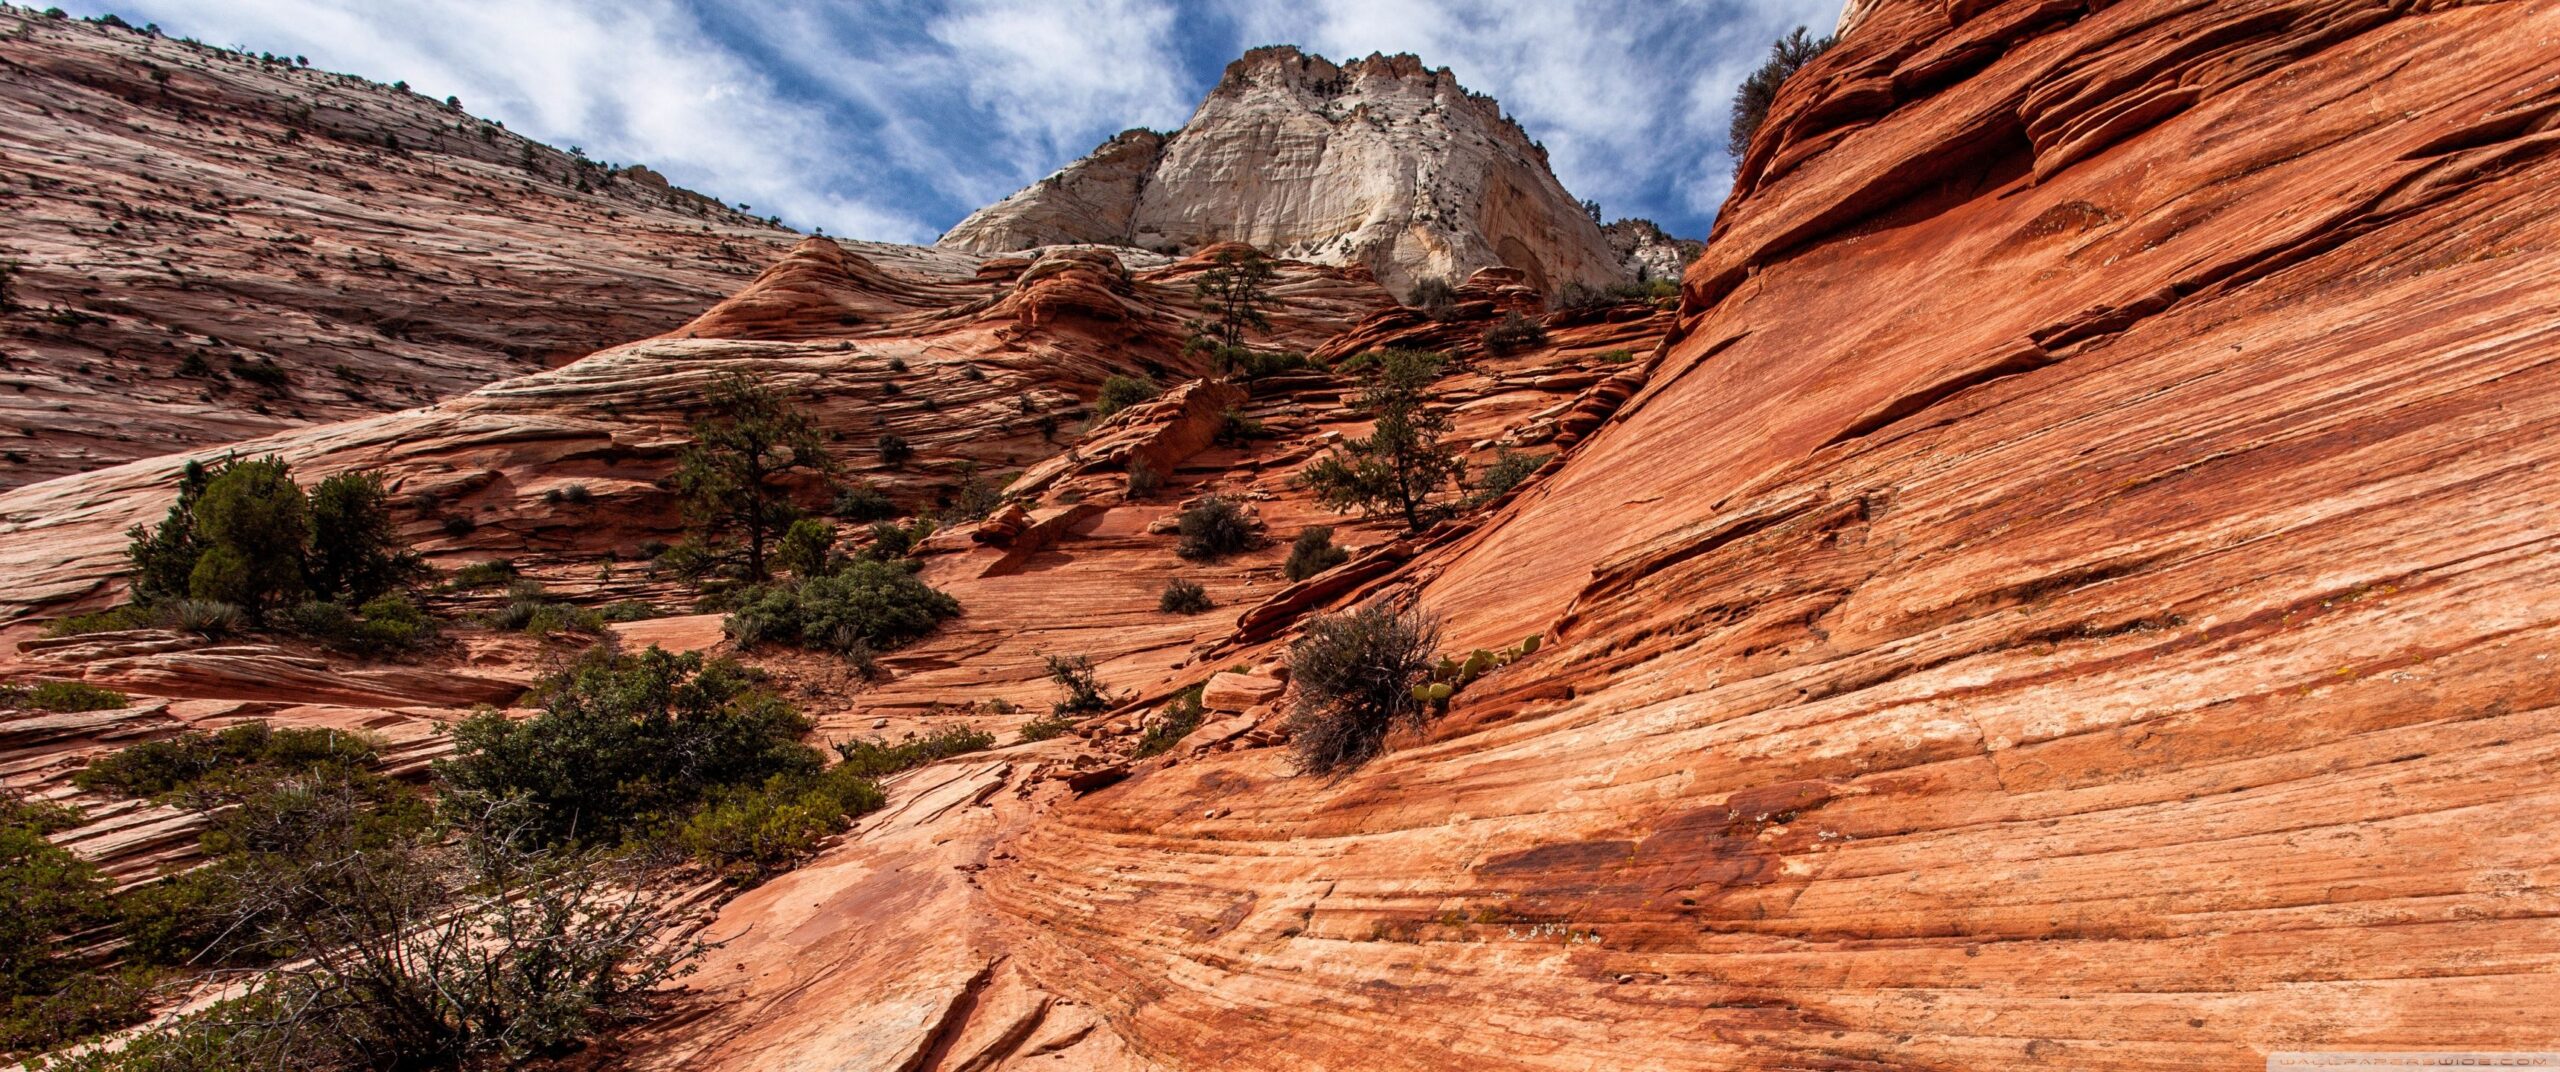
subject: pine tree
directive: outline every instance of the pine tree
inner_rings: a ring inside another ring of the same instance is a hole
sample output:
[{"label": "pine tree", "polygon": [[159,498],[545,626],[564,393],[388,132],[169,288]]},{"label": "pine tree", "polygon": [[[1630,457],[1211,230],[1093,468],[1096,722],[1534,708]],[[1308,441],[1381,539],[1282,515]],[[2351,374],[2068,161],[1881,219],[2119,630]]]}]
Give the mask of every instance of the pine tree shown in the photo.
[{"label": "pine tree", "polygon": [[1203,303],[1210,318],[1192,323],[1195,331],[1215,344],[1221,364],[1231,366],[1248,330],[1269,331],[1271,326],[1266,309],[1272,302],[1267,288],[1276,271],[1270,259],[1257,250],[1229,248],[1218,253],[1213,264],[1195,283],[1195,294]]},{"label": "pine tree", "polygon": [[768,578],[767,544],[801,515],[782,482],[796,470],[825,475],[837,470],[812,419],[780,391],[744,374],[730,374],[715,381],[706,391],[708,414],[692,424],[694,440],[682,453],[675,479],[689,519],[707,533],[743,542],[747,580],[760,583]]},{"label": "pine tree", "polygon": [[1444,357],[1435,353],[1393,350],[1382,353],[1377,373],[1356,404],[1376,421],[1368,437],[1346,440],[1306,469],[1302,477],[1324,506],[1337,510],[1359,509],[1368,514],[1400,513],[1409,530],[1419,531],[1438,511],[1430,496],[1461,478],[1465,466],[1455,449],[1441,442],[1453,427],[1449,416],[1430,410],[1424,392],[1438,376]]}]

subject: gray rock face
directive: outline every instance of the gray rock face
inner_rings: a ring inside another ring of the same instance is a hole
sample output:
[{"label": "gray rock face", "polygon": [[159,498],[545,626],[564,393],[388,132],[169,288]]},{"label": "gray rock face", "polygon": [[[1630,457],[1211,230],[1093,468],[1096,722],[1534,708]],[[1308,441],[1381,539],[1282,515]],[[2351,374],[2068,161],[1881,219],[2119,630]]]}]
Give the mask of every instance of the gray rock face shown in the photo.
[{"label": "gray rock face", "polygon": [[1445,68],[1427,68],[1413,55],[1370,56],[1340,66],[1292,47],[1257,48],[1234,63],[1181,130],[1167,136],[1137,129],[1117,136],[1082,160],[967,218],[941,238],[940,245],[979,252],[1001,252],[1069,242],[1119,243],[1179,255],[1222,241],[1245,241],[1277,256],[1327,264],[1364,265],[1396,293],[1429,276],[1458,281],[1477,269],[1501,264],[1518,268],[1543,291],[1574,281],[1599,286],[1629,281],[1636,273],[1549,169],[1545,154],[1490,98],[1465,90]]},{"label": "gray rock face", "polygon": [[1703,250],[1703,243],[1694,240],[1675,238],[1649,219],[1629,218],[1613,221],[1601,229],[1613,252],[1638,281],[1663,280],[1677,281],[1686,265]]}]

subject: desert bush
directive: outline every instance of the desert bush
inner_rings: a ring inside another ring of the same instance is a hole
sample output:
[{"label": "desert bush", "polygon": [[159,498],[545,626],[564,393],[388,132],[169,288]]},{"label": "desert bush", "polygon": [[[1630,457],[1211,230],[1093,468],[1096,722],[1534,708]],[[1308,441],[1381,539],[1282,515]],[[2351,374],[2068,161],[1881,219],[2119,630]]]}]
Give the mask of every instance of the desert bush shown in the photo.
[{"label": "desert bush", "polygon": [[1126,496],[1131,499],[1144,499],[1153,495],[1163,484],[1163,474],[1144,462],[1132,460],[1126,472]]},{"label": "desert bush", "polygon": [[864,559],[851,562],[835,574],[750,589],[724,623],[724,632],[745,651],[769,643],[840,652],[864,648],[875,652],[893,650],[931,633],[942,620],[959,613],[957,600],[925,584],[902,564]]},{"label": "desert bush", "polygon": [[591,490],[584,483],[574,483],[546,490],[541,498],[548,505],[577,505],[582,506],[592,504],[594,496]]},{"label": "desert bush", "polygon": [[454,726],[454,756],[437,764],[449,797],[461,801],[520,801],[528,805],[520,824],[536,842],[604,844],[685,818],[706,794],[725,786],[760,785],[775,775],[815,772],[820,757],[798,741],[809,725],[794,709],[762,687],[760,677],[729,659],[705,660],[700,653],[670,654],[654,646],[638,655],[593,652],[536,689],[544,712],[520,723],[488,710]]},{"label": "desert bush", "polygon": [[1356,767],[1379,752],[1390,729],[1420,723],[1426,705],[1412,694],[1414,685],[1428,681],[1440,631],[1436,620],[1418,611],[1400,614],[1374,603],[1356,611],[1313,618],[1290,650],[1290,678],[1298,700],[1289,722],[1293,750],[1302,769],[1318,774]]},{"label": "desert bush", "polygon": [[46,630],[48,636],[59,637],[162,627],[166,619],[160,607],[137,604],[128,604],[101,611],[66,616],[47,623]]},{"label": "desert bush", "polygon": [[1182,739],[1198,728],[1205,718],[1205,709],[1201,701],[1204,685],[1194,685],[1172,697],[1141,734],[1133,750],[1133,755],[1139,758],[1151,757],[1168,751]]},{"label": "desert bush", "polygon": [[1106,710],[1111,706],[1088,655],[1072,655],[1049,655],[1045,659],[1047,674],[1060,691],[1062,698],[1053,705],[1053,715],[1084,715]]},{"label": "desert bush", "polygon": [[939,518],[946,526],[984,520],[1004,503],[1003,484],[977,473],[973,463],[963,463],[962,473],[957,481],[942,490]]},{"label": "desert bush", "polygon": [[1103,382],[1093,411],[1097,419],[1107,417],[1119,410],[1157,398],[1161,391],[1150,379],[1113,374]]},{"label": "desert bush", "polygon": [[1250,517],[1233,501],[1211,494],[1182,512],[1178,519],[1179,543],[1176,553],[1186,559],[1209,560],[1250,549],[1257,541]]},{"label": "desert bush", "polygon": [[678,844],[698,861],[736,882],[751,882],[785,868],[811,854],[825,837],[846,828],[852,818],[880,809],[887,799],[877,783],[840,765],[819,774],[778,774],[757,788],[735,787],[720,791],[677,831]]},{"label": "desert bush", "polygon": [[220,773],[235,781],[263,782],[316,773],[342,774],[367,768],[379,758],[380,742],[363,735],[328,728],[276,727],[265,721],[250,721],[212,732],[190,731],[171,738],[135,744],[95,759],[73,776],[74,783],[82,788],[133,797],[161,797],[196,788],[199,782]]},{"label": "desert bush", "polygon": [[1066,715],[1053,713],[1026,721],[1018,729],[1018,742],[1027,743],[1050,739],[1063,735],[1072,730],[1077,720]]},{"label": "desert bush", "polygon": [[149,605],[187,597],[229,604],[261,621],[266,610],[311,596],[363,601],[416,577],[423,568],[415,554],[400,546],[390,524],[388,499],[377,476],[362,472],[340,473],[325,479],[308,494],[292,481],[287,463],[272,457],[255,460],[228,459],[214,468],[191,460],[180,475],[178,500],[155,528],[135,526],[128,531],[132,586],[138,602]]},{"label": "desert bush", "polygon": [[921,542],[934,531],[934,523],[928,519],[916,518],[907,527],[888,522],[875,522],[866,529],[872,540],[862,551],[863,558],[884,561],[904,558]]},{"label": "desert bush", "polygon": [[1780,87],[1798,70],[1832,46],[1836,39],[1830,36],[1815,38],[1801,26],[1773,43],[1769,57],[1738,87],[1733,101],[1728,133],[1728,152],[1736,161],[1746,156],[1757,131],[1764,121]]},{"label": "desert bush", "polygon": [[1482,335],[1483,346],[1488,352],[1499,355],[1509,354],[1543,345],[1547,342],[1546,333],[1539,322],[1514,310]]},{"label": "desert bush", "polygon": [[1189,615],[1205,612],[1213,606],[1204,586],[1178,577],[1169,580],[1159,596],[1159,610],[1164,613]]},{"label": "desert bush", "polygon": [[1447,279],[1439,277],[1428,277],[1416,282],[1408,293],[1405,304],[1420,310],[1434,319],[1446,319],[1451,313],[1458,300],[1456,289]]},{"label": "desert bush", "polygon": [[914,456],[915,451],[911,444],[903,437],[892,433],[882,433],[875,442],[875,452],[881,463],[894,467],[903,464]]},{"label": "desert bush", "polygon": [[1624,364],[1632,362],[1635,358],[1633,351],[1622,348],[1602,352],[1595,356],[1597,360],[1605,364]]},{"label": "desert bush", "polygon": [[266,924],[266,937],[306,957],[269,971],[245,995],[153,1027],[115,1052],[68,1057],[50,1069],[194,1072],[199,1070],[498,1067],[562,1052],[636,1010],[644,997],[679,974],[710,945],[697,939],[667,939],[681,918],[679,891],[643,881],[623,858],[538,848],[474,824],[456,844],[441,844],[422,834],[380,848],[346,853],[334,866],[287,869],[264,875],[255,896],[310,905]]},{"label": "desert bush", "polygon": [[1214,435],[1214,442],[1229,446],[1241,446],[1253,440],[1267,437],[1269,433],[1263,422],[1231,408],[1222,412],[1219,419],[1219,425]]},{"label": "desert bush", "polygon": [[0,708],[66,713],[123,708],[130,699],[121,692],[77,681],[38,681],[29,683],[0,685]]},{"label": "desert bush", "polygon": [[314,486],[309,494],[310,551],[308,561],[308,587],[315,593],[359,605],[421,578],[427,572],[418,555],[402,546],[391,517],[389,495],[379,474],[366,471],[333,473]]},{"label": "desert bush", "polygon": [[446,581],[445,588],[460,591],[511,585],[519,575],[518,567],[510,560],[486,560],[467,564],[454,571]]},{"label": "desert bush", "polygon": [[775,551],[775,565],[781,570],[803,579],[825,576],[833,572],[842,562],[835,549],[836,536],[832,526],[817,518],[803,518],[794,522],[783,535]]},{"label": "desert bush", "polygon": [[1480,505],[1501,497],[1544,466],[1551,456],[1524,453],[1503,448],[1497,451],[1496,458],[1479,473],[1474,492],[1470,497],[1471,505]]},{"label": "desert bush", "polygon": [[877,779],[954,756],[991,748],[996,742],[991,734],[960,725],[892,744],[878,739],[862,738],[835,742],[831,746],[841,760],[837,768],[859,777]]},{"label": "desert bush", "polygon": [[122,983],[123,977],[85,966],[64,948],[67,938],[110,920],[109,882],[98,869],[44,836],[70,821],[60,809],[28,804],[14,794],[0,795],[0,1055],[49,1048],[138,1018],[145,1008],[140,988]]},{"label": "desert bush", "polygon": [[1349,552],[1333,543],[1333,529],[1328,526],[1310,526],[1302,531],[1294,541],[1283,567],[1284,574],[1291,582],[1302,581],[1348,561]]},{"label": "desert bush", "polygon": [[875,487],[864,484],[841,490],[832,501],[829,512],[838,519],[858,523],[864,523],[883,520],[896,516],[897,510],[893,502]]}]

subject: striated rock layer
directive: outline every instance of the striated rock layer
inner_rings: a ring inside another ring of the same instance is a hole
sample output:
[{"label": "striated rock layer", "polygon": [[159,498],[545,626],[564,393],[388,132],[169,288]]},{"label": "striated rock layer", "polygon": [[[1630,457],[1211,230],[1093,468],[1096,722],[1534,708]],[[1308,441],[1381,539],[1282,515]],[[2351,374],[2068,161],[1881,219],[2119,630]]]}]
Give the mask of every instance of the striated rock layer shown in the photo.
[{"label": "striated rock layer", "polygon": [[1277,256],[1326,264],[1365,266],[1397,294],[1425,276],[1457,282],[1479,269],[1503,264],[1520,270],[1542,291],[1577,282],[1597,286],[1625,281],[1634,270],[1549,170],[1546,155],[1492,99],[1464,89],[1446,68],[1426,68],[1414,55],[1372,56],[1339,65],[1287,46],[1256,49],[1235,62],[1181,130],[1168,135],[1138,129],[1116,136],[1087,157],[960,222],[939,240],[942,246],[997,253],[1059,243],[1113,243],[1179,254],[1227,241],[1249,242]]},{"label": "striated rock layer", "polygon": [[2560,499],[2560,6],[2542,3],[1881,1],[1842,44],[1786,86],[1688,288],[1683,321],[1640,395],[1493,521],[1399,574],[1460,648],[1545,633],[1541,652],[1470,687],[1431,731],[1339,781],[1294,777],[1278,749],[1246,749],[1149,769],[1047,812],[977,875],[988,902],[1026,922],[1012,956],[1163,1067],[2247,1070],[2276,1050],[2560,1047],[2560,826],[2559,559],[2550,502]]},{"label": "striated rock layer", "polygon": [[645,168],[611,168],[550,149],[405,89],[129,30],[0,6],[0,261],[10,266],[0,313],[0,487],[309,424],[407,408],[676,326],[735,289],[796,236],[667,182]]}]

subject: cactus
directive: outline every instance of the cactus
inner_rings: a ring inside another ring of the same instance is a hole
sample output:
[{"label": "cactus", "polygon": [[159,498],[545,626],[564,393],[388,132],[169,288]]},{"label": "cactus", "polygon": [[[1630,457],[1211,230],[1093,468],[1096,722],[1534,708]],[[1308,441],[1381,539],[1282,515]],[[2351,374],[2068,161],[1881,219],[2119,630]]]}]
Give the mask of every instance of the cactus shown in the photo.
[{"label": "cactus", "polygon": [[1538,634],[1532,634],[1523,641],[1518,649],[1521,656],[1525,657],[1536,652],[1539,648],[1543,637]]}]

